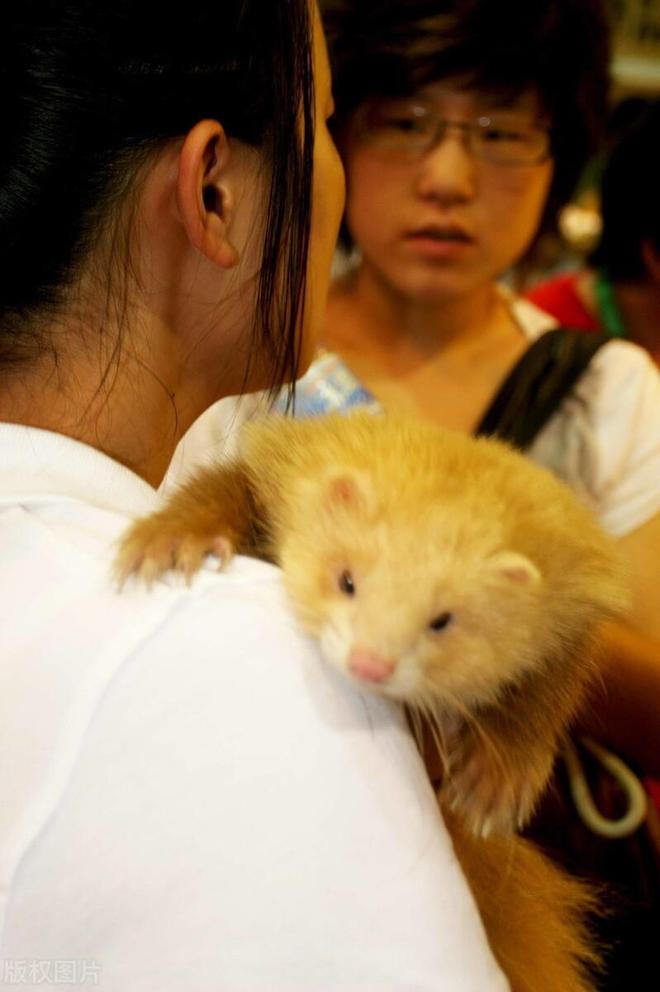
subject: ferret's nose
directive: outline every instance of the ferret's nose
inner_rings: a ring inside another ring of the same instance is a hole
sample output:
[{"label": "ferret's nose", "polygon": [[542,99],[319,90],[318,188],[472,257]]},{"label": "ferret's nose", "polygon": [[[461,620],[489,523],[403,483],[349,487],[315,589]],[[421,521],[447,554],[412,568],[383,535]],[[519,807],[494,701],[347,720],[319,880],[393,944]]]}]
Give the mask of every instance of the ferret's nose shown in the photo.
[{"label": "ferret's nose", "polygon": [[348,661],[349,671],[355,676],[365,681],[377,683],[386,681],[392,673],[395,667],[395,661],[384,659],[368,651],[356,649],[351,652]]}]

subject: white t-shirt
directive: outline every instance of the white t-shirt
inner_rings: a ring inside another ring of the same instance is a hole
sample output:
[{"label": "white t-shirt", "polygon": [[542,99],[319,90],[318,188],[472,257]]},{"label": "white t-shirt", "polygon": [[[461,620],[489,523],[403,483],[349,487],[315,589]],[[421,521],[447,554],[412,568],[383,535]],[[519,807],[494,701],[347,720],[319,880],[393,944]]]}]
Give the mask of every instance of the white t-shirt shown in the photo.
[{"label": "white t-shirt", "polygon": [[229,397],[218,401],[205,411],[192,425],[178,444],[159,491],[162,495],[166,495],[187,479],[198,467],[214,462],[223,457],[229,457],[237,452],[241,425],[248,419],[268,413],[269,403],[265,393],[253,393],[238,397]]},{"label": "white t-shirt", "polygon": [[0,988],[96,987],[113,992],[500,992],[508,987],[494,961],[400,709],[380,698],[363,696],[321,662],[314,645],[298,631],[284,600],[277,568],[239,557],[224,575],[205,568],[189,589],[171,580],[118,593],[108,577],[112,546],[131,516],[153,510],[158,496],[145,482],[97,451],[53,433],[0,424],[0,577],[3,611],[0,651]]},{"label": "white t-shirt", "polygon": [[[563,479],[596,514],[605,530],[617,537],[630,533],[660,512],[660,374],[647,352],[630,342],[614,338],[597,351],[586,370],[527,451],[528,455]],[[513,315],[531,341],[557,325],[556,321],[529,301],[514,298],[511,303]]]}]

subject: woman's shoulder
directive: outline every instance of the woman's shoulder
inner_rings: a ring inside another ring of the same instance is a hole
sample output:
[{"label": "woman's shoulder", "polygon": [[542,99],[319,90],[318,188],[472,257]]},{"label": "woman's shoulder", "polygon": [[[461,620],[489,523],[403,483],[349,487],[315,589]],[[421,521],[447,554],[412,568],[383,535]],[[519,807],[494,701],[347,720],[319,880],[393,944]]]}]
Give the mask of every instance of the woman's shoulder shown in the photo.
[{"label": "woman's shoulder", "polygon": [[[613,337],[605,343],[594,356],[583,378],[582,388],[589,391],[603,402],[615,405],[624,405],[632,400],[639,389],[650,396],[654,395],[660,382],[660,374],[657,367],[646,350],[633,342]],[[614,385],[625,388],[625,394],[618,397],[614,394]]]},{"label": "woman's shoulder", "polygon": [[268,408],[268,397],[263,393],[251,393],[236,397],[228,397],[217,402],[207,409],[192,425],[178,444],[165,477],[160,487],[160,494],[167,494],[188,478],[199,466],[221,458],[231,457],[236,454],[241,426],[252,417],[262,415]]},{"label": "woman's shoulder", "polygon": [[660,373],[647,352],[634,343],[619,339],[612,339],[605,342],[595,353],[586,369],[576,383],[568,402],[569,408],[576,414],[580,411],[598,436],[626,437],[629,442],[656,439],[660,444]]},{"label": "woman's shoulder", "polygon": [[[69,597],[50,634],[40,615],[43,640],[31,658],[13,657],[40,688],[36,701],[24,676],[15,679],[12,716],[0,736],[15,758],[2,794],[10,796],[4,884],[11,892],[3,947],[10,958],[17,947],[65,946],[70,957],[84,957],[84,936],[92,918],[103,957],[103,975],[117,988],[131,983],[130,964],[150,949],[151,977],[167,988],[168,974],[186,971],[198,986],[211,987],[220,970],[238,986],[292,988],[302,960],[312,986],[340,990],[363,973],[394,989],[409,987],[409,949],[414,948],[419,989],[434,989],[440,968],[450,989],[502,989],[504,984],[485,943],[479,921],[400,710],[385,698],[361,696],[342,675],[324,664],[313,642],[301,632],[287,603],[276,567],[238,557],[222,575],[205,567],[188,588],[169,581],[108,596],[104,604]],[[55,643],[74,607],[88,633],[87,653],[77,657],[71,638]],[[276,930],[284,917],[288,933],[264,949],[256,973],[250,949]],[[374,890],[384,908],[382,926],[372,928]],[[204,919],[208,925],[189,937],[189,919]],[[447,914],[447,891],[459,914]],[[126,913],[124,893],[131,892],[131,914]],[[48,676],[56,667],[61,675],[55,684]],[[364,939],[354,942],[356,920]],[[424,866],[411,877],[411,864]],[[101,847],[86,841],[101,836]]]},{"label": "woman's shoulder", "polygon": [[596,512],[606,529],[619,536],[639,527],[660,510],[660,374],[646,351],[629,342],[613,338],[597,351],[571,391],[531,447],[530,454],[560,475],[582,495]]},{"label": "woman's shoulder", "polygon": [[[268,658],[309,649],[309,641],[302,636],[283,588],[280,569],[272,564],[237,555],[222,573],[218,571],[218,564],[212,559],[206,562],[188,587],[177,575],[171,574],[145,594],[162,600],[162,619],[145,627],[139,652],[169,655],[182,648],[188,653],[193,650],[202,658],[210,657],[221,645],[223,657],[229,659],[235,654],[244,655],[244,645],[249,639],[247,632],[259,630],[261,639],[259,654],[265,665]],[[135,608],[139,613],[139,603],[144,600],[144,591],[128,588],[125,594],[130,598],[135,595]]]}]

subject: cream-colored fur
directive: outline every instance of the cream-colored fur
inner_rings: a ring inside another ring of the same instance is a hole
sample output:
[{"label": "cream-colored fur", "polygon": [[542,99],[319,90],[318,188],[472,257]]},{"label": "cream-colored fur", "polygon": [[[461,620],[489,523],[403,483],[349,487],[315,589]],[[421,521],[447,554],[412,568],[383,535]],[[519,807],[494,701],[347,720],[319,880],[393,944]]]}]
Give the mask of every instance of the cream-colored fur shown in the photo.
[{"label": "cream-colored fur", "polygon": [[[391,667],[391,675],[377,682],[361,679],[364,685],[420,708],[433,719],[449,766],[444,790],[475,832],[512,828],[525,822],[548,778],[559,739],[576,708],[593,666],[594,636],[599,620],[617,613],[625,604],[615,547],[565,485],[499,441],[472,438],[398,416],[360,413],[299,421],[273,417],[246,426],[240,460],[204,470],[173,497],[164,510],[129,530],[119,557],[120,576],[138,572],[149,580],[172,566],[191,574],[210,550],[227,559],[234,549],[270,557],[282,566],[285,584],[303,625],[318,638],[325,658],[351,676],[356,653]],[[341,590],[341,576],[351,575],[353,595]],[[430,625],[443,615],[448,620],[442,630],[433,630]]]}]

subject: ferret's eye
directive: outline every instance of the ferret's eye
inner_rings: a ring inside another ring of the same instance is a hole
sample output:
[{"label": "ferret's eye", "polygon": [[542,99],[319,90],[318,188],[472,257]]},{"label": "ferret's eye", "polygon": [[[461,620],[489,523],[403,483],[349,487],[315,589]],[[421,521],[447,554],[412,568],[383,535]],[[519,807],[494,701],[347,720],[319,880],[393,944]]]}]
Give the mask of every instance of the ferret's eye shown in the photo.
[{"label": "ferret's eye", "polygon": [[355,593],[355,585],[351,574],[347,569],[341,573],[339,580],[339,587],[342,592],[349,596],[353,596]]},{"label": "ferret's eye", "polygon": [[432,620],[429,626],[432,631],[440,631],[447,627],[452,619],[452,612],[444,612]]}]

